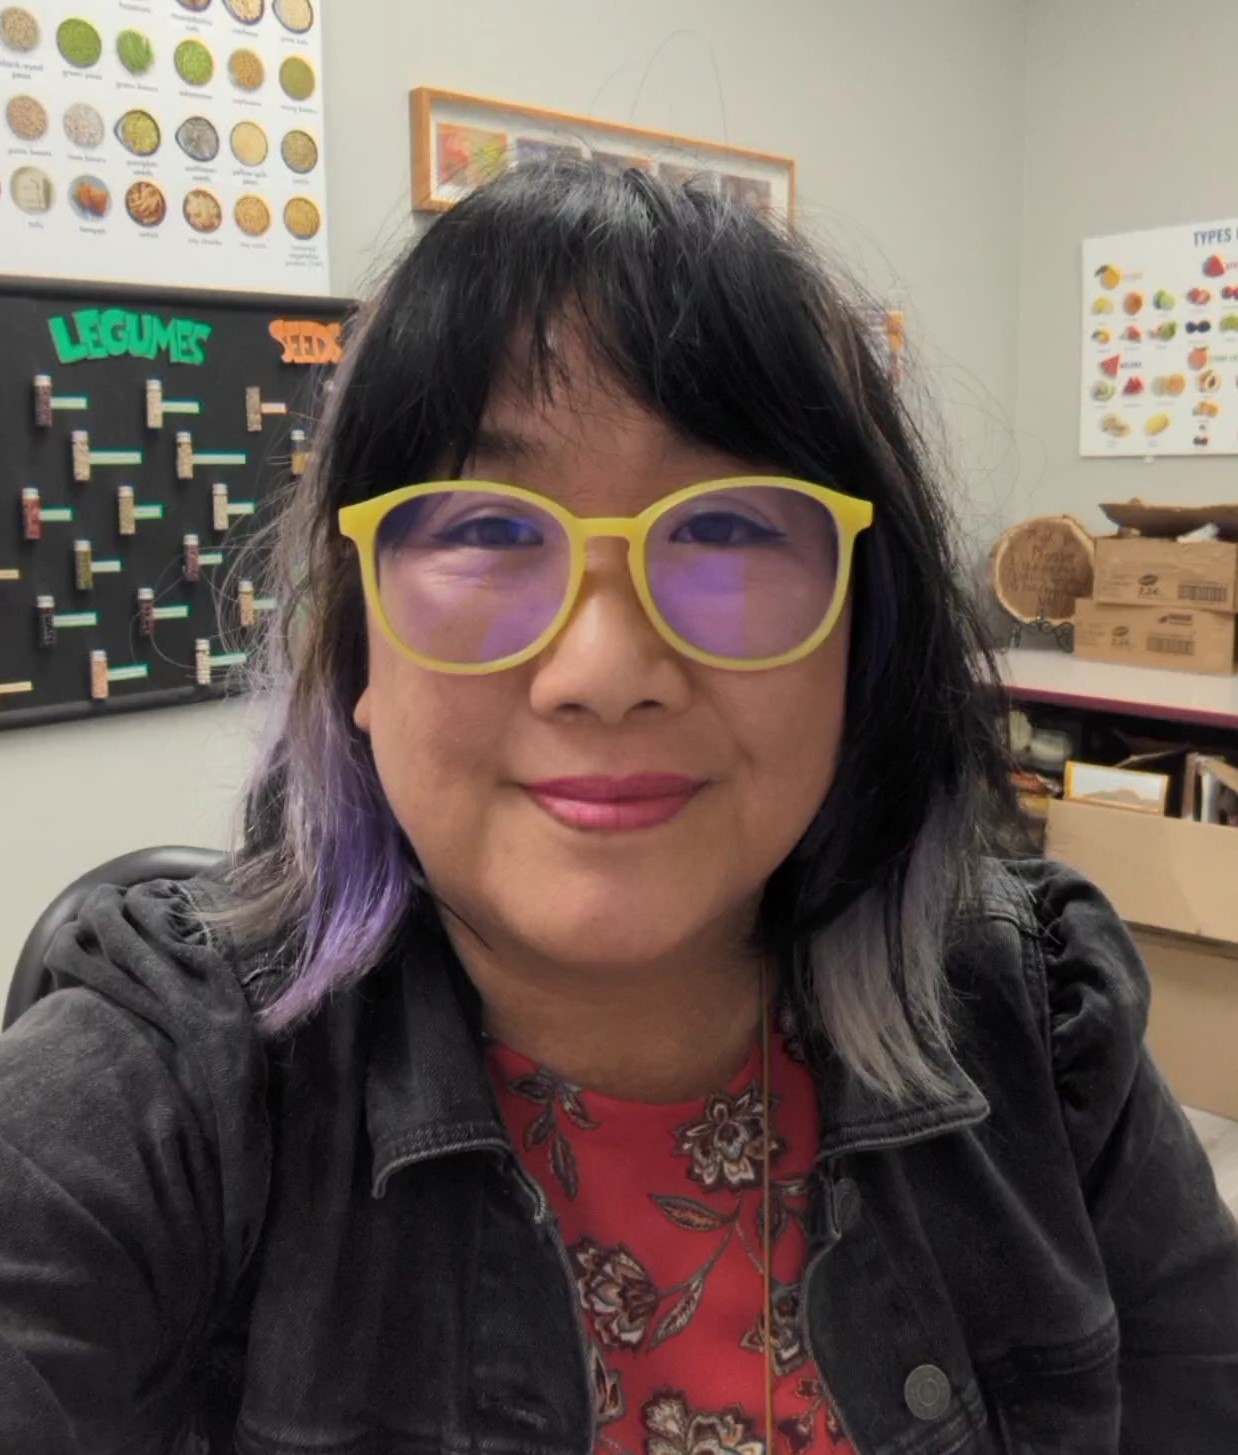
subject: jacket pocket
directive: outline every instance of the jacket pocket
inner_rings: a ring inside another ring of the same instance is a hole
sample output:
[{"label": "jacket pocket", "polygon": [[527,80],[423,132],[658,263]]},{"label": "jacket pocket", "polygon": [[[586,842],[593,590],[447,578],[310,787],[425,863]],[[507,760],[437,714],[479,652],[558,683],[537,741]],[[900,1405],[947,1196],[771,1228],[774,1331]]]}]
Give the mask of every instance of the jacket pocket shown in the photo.
[{"label": "jacket pocket", "polygon": [[1016,1348],[995,1361],[977,1361],[975,1366],[994,1428],[1001,1433],[1002,1449],[1009,1455],[1057,1455],[1064,1450],[1073,1455],[1119,1455],[1120,1416],[1119,1329],[1116,1315],[1094,1333],[1059,1346]]}]

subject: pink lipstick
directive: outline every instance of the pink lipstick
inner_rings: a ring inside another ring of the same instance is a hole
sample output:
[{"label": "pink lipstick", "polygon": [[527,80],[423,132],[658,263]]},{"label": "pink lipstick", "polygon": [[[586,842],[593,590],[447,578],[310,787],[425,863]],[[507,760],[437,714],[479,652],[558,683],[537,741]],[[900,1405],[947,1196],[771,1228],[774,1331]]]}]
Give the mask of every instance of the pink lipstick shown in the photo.
[{"label": "pink lipstick", "polygon": [[558,821],[581,830],[620,832],[656,827],[676,817],[706,784],[701,780],[673,774],[648,773],[619,777],[597,775],[561,778],[526,784],[526,790],[536,803]]}]

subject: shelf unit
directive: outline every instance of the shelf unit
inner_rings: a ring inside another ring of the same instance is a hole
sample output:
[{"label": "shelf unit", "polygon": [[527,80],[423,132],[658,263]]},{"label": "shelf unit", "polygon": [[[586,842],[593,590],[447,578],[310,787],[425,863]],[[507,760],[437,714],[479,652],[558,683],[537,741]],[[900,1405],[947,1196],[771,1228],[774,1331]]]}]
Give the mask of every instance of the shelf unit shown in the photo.
[{"label": "shelf unit", "polygon": [[[1154,1056],[1181,1101],[1230,1118],[1238,1118],[1238,931],[1233,909],[1234,885],[1238,883],[1238,832],[1231,828],[1142,815],[1087,804],[1054,802],[1049,810],[1046,852],[1071,864],[1100,886],[1129,924],[1152,978],[1153,996],[1148,1038]],[[1192,737],[1192,729],[1238,753],[1238,677],[1205,675],[1085,661],[1057,650],[1022,648],[1000,654],[1000,670],[1012,702],[1033,712],[1038,705],[1087,716],[1129,718],[1176,726],[1166,737]]]},{"label": "shelf unit", "polygon": [[1216,676],[1085,661],[1056,649],[1020,649],[1000,653],[999,662],[1008,692],[1015,701],[1047,703],[1083,711],[1104,712],[1190,723],[1238,732],[1238,675]]}]

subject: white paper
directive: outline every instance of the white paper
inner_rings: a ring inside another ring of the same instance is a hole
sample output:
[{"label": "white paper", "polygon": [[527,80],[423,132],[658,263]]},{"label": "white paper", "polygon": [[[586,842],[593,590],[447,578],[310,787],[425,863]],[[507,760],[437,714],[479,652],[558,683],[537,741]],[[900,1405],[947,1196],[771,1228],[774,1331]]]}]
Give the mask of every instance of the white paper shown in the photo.
[{"label": "white paper", "polygon": [[[0,272],[32,276],[303,294],[329,293],[320,0],[311,0],[313,24],[299,35],[280,23],[271,0],[263,0],[256,24],[241,24],[222,0],[209,0],[206,10],[192,11],[176,0],[22,0],[19,7],[37,20],[40,41],[34,50],[13,49],[0,30]],[[93,66],[72,66],[58,48],[59,27],[67,19],[87,21],[99,32],[103,53]],[[137,156],[118,139],[117,125],[129,111],[146,112],[160,128],[159,148],[149,156]],[[186,83],[174,65],[178,45],[191,39],[206,45],[214,60],[214,77],[203,87]],[[206,118],[218,133],[219,153],[209,162],[192,158],[177,142],[178,130],[191,117]],[[63,119],[69,106],[92,106],[103,119],[103,141],[91,148],[69,140]],[[269,150],[262,164],[242,165],[229,144],[235,127],[246,120],[262,128]],[[149,70],[134,75],[120,62],[116,38],[128,29],[148,37],[155,55]],[[317,163],[305,175],[292,171],[281,155],[281,142],[293,130],[307,133],[317,149]],[[309,63],[315,82],[311,96],[294,101],[281,86],[281,65],[294,55]],[[229,60],[239,50],[251,52],[261,61],[265,79],[255,91],[242,90],[230,76]],[[131,188],[144,181],[159,189],[165,210],[146,188],[145,227],[134,220],[125,204]],[[19,102],[15,132],[8,104],[27,96],[47,114],[46,134],[31,138],[39,112]],[[236,208],[242,198],[259,199],[241,210],[251,229],[261,226],[264,203],[270,224],[261,235],[246,234],[238,223]],[[185,214],[187,196],[205,192],[191,212],[213,231],[194,230]],[[293,236],[284,210],[296,198],[291,218],[305,234],[318,218],[314,236]],[[50,181],[51,205],[44,211],[23,211],[45,195]],[[107,205],[103,217],[89,210]]]},{"label": "white paper", "polygon": [[1081,432],[1079,449],[1084,456],[1231,455],[1238,453],[1238,222],[1224,221],[1186,225],[1088,240],[1083,243]]}]

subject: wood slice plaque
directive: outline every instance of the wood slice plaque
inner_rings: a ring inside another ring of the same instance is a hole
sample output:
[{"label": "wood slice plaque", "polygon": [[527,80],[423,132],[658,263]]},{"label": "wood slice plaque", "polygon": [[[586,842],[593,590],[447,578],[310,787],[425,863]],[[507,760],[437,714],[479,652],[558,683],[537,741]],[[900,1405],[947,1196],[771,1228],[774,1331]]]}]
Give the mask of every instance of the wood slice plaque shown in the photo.
[{"label": "wood slice plaque", "polygon": [[1093,586],[1094,545],[1092,536],[1071,515],[1033,517],[1006,530],[995,544],[989,558],[990,580],[994,593],[1005,610],[1018,621],[1029,623],[1042,619],[1055,625],[1072,619],[1076,599],[1090,596]]}]

